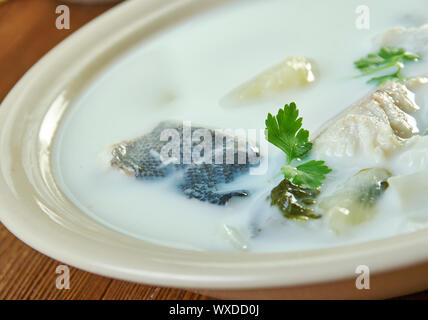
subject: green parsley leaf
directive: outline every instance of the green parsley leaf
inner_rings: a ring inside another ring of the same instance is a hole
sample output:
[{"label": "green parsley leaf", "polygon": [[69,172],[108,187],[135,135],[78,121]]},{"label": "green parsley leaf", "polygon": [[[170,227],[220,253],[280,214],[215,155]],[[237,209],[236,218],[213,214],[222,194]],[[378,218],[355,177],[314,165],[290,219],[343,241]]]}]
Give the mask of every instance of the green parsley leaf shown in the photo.
[{"label": "green parsley leaf", "polygon": [[282,150],[286,155],[288,163],[281,168],[281,172],[284,177],[296,185],[306,188],[316,189],[321,186],[326,174],[332,171],[326,166],[324,161],[318,161],[312,160],[305,163],[301,164],[296,167],[290,163],[294,160],[302,161],[301,159],[307,156],[312,147],[312,143],[309,140],[309,132],[302,128],[302,117],[299,118],[299,112],[294,101],[288,105],[286,104],[283,109],[279,110],[277,115],[273,116],[269,113],[265,122],[266,126],[265,134],[268,141]]},{"label": "green parsley leaf", "polygon": [[420,55],[408,52],[404,48],[382,47],[377,54],[368,54],[366,57],[354,62],[355,67],[359,69],[362,73],[361,76],[367,76],[385,70],[392,68],[396,68],[396,71],[390,74],[370,78],[368,82],[373,82],[381,85],[389,81],[403,80],[406,78],[400,75],[405,62],[413,61],[417,61],[422,59]]},{"label": "green parsley leaf", "polygon": [[283,109],[279,109],[277,116],[273,116],[269,113],[265,122],[266,126],[265,134],[268,141],[282,150],[287,155],[287,163],[290,164],[292,160],[305,157],[312,147],[312,144],[309,140],[309,132],[306,130],[301,128],[302,124],[302,117],[298,118],[299,112],[294,101],[288,105],[286,104]]},{"label": "green parsley leaf", "polygon": [[287,162],[280,170],[285,178],[270,192],[271,206],[277,206],[286,218],[291,219],[305,221],[309,219],[319,219],[321,216],[314,213],[312,206],[316,203],[315,199],[320,192],[319,188],[328,173],[332,171],[323,161],[311,160],[296,166],[292,165],[293,160],[301,161],[309,153],[312,148],[312,144],[309,140],[309,132],[302,128],[302,117],[299,118],[299,112],[294,101],[280,109],[275,117],[269,113],[265,122],[266,126],[265,133],[267,140],[279,148],[286,154]]},{"label": "green parsley leaf", "polygon": [[380,86],[390,81],[395,81],[398,79],[403,80],[405,79],[400,76],[395,75],[397,74],[390,74],[392,75],[388,75],[376,77],[371,78],[368,82],[369,83],[376,83]]},{"label": "green parsley leaf", "polygon": [[294,168],[290,165],[286,165],[281,168],[281,172],[284,176],[284,177],[289,179],[295,184],[306,188],[310,188],[315,189],[321,186],[326,174],[330,173],[332,170],[327,166],[326,166],[324,161],[311,160]]},{"label": "green parsley leaf", "polygon": [[376,68],[376,67],[384,62],[384,59],[378,55],[374,54],[369,54],[367,57],[359,60],[354,63],[357,68],[361,70],[366,72],[367,71]]},{"label": "green parsley leaf", "polygon": [[402,48],[386,47],[382,47],[379,52],[378,55],[382,58],[386,60],[391,59],[402,56],[406,51]]}]

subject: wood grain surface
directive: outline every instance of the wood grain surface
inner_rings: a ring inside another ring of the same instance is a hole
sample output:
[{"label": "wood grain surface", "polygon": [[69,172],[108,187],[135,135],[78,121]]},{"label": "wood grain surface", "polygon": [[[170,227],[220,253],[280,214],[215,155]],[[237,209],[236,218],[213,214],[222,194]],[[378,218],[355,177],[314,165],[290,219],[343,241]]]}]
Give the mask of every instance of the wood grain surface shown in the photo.
[{"label": "wood grain surface", "polygon": [[[136,284],[112,279],[96,275],[70,267],[70,289],[56,289],[57,274],[56,269],[61,263],[45,256],[34,250],[16,238],[0,223],[0,299],[210,299],[188,291],[166,288],[161,288]],[[55,25],[56,16],[55,11],[57,6],[64,3],[54,0],[0,0],[0,102],[5,97],[22,75],[48,51],[63,39],[89,21],[114,5],[97,5],[89,6],[68,4],[70,9],[71,17],[71,30],[56,30]],[[403,298],[428,299],[428,292]]]}]

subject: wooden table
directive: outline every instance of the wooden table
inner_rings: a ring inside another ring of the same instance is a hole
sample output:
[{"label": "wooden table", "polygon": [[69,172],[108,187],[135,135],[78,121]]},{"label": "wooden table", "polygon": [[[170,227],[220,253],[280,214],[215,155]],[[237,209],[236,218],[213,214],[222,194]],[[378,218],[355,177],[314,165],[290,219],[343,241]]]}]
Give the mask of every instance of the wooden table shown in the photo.
[{"label": "wooden table", "polygon": [[[60,263],[41,254],[26,245],[15,237],[0,224],[0,299],[210,299],[188,291],[166,288],[161,288],[136,284],[112,279],[96,275],[70,267],[70,290],[60,290],[56,288],[56,268]],[[50,49],[84,24],[112,6],[108,5],[85,6],[81,5],[69,5],[71,18],[71,30],[58,30],[55,26],[56,15],[55,8],[62,3],[54,0],[9,0],[3,3],[4,0],[0,0],[0,102],[25,72]],[[428,292],[420,294],[411,296],[411,298],[428,299]]]}]

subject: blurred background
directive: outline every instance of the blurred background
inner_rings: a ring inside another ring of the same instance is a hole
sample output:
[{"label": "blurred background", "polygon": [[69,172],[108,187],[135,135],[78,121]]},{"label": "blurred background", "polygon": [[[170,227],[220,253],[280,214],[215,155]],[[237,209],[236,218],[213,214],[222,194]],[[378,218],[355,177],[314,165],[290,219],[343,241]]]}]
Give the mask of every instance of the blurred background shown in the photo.
[{"label": "blurred background", "polygon": [[[103,0],[74,0],[66,1],[44,0],[0,0],[0,75],[0,101],[2,101],[7,93],[25,72],[47,52],[58,43],[89,21],[108,9],[114,6],[115,2]],[[58,16],[56,12],[57,5],[66,4],[70,9],[70,29],[59,30],[55,27],[55,23]],[[88,3],[98,3],[91,5]]]}]

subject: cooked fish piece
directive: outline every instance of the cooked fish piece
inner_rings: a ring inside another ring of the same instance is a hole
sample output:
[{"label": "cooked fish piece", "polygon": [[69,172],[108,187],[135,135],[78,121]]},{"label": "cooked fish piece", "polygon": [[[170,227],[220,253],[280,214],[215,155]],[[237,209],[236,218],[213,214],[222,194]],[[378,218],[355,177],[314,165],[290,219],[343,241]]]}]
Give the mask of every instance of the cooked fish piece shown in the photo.
[{"label": "cooked fish piece", "polygon": [[377,37],[376,42],[381,46],[385,46],[402,47],[411,52],[421,54],[428,54],[428,24],[427,24],[417,28],[410,28],[398,27],[390,29],[383,33]]},{"label": "cooked fish piece", "polygon": [[[160,136],[163,130],[170,128],[179,128],[182,133],[182,127],[177,127],[175,123],[163,122],[156,127],[149,133],[139,138],[133,140],[121,142],[113,147],[111,165],[121,169],[127,173],[136,177],[149,178],[165,177],[170,174],[172,170],[176,169],[180,164],[176,166],[171,164],[166,166],[161,160],[160,156],[161,150],[165,143],[160,141]],[[180,149],[180,155],[182,155],[182,149]]]},{"label": "cooked fish piece", "polygon": [[[185,163],[185,157],[189,159],[197,146],[197,142],[186,148],[183,143],[183,125],[172,122],[162,122],[149,133],[133,140],[121,142],[113,147],[111,165],[141,179],[158,179],[169,176],[175,172],[182,171],[183,175],[176,182],[177,189],[189,198],[194,198],[199,200],[221,205],[225,204],[233,197],[237,196],[244,197],[250,193],[246,190],[236,190],[221,192],[221,185],[231,182],[241,175],[247,173],[258,157],[257,149],[246,142],[244,149],[239,145],[237,137],[228,136],[233,142],[233,160],[227,159],[229,146],[223,142],[220,147],[216,146],[216,136],[214,130],[206,130],[212,138],[211,142],[212,150],[210,159],[200,163]],[[170,141],[161,141],[161,133],[172,129],[179,134],[180,142],[178,146],[179,152],[178,159],[170,158],[178,161],[163,161],[161,157],[163,147]],[[190,134],[204,128],[198,127],[191,127]],[[216,157],[220,157],[220,163]]]},{"label": "cooked fish piece", "polygon": [[407,88],[406,84],[397,82],[389,82],[363,99],[359,101],[326,125],[314,140],[313,153],[317,156],[327,156],[352,157],[356,155],[367,156],[377,160],[384,159],[403,146],[409,137],[418,132],[415,119],[410,114],[420,110],[415,101],[414,94]]},{"label": "cooked fish piece", "polygon": [[221,205],[225,204],[233,197],[244,197],[248,195],[250,191],[244,190],[238,190],[223,192],[221,192],[220,184],[232,182],[237,176],[248,172],[249,166],[234,164],[192,164],[185,169],[183,181],[178,186],[183,193],[190,198],[195,198],[204,201]]}]

